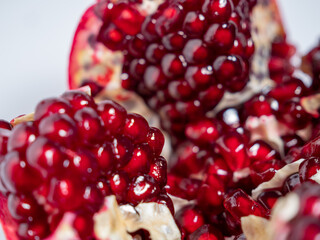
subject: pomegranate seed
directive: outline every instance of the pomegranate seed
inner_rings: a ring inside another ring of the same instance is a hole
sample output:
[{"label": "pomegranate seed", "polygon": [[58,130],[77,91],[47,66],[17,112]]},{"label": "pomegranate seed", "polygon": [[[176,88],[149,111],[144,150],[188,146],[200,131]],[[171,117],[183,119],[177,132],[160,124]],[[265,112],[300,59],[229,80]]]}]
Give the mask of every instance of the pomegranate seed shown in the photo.
[{"label": "pomegranate seed", "polygon": [[[225,190],[221,182],[217,184],[217,183],[213,184],[211,180],[211,185],[205,185],[207,184],[202,185],[199,191],[197,199],[199,206],[204,209],[219,213],[223,210],[223,203],[225,195]],[[218,180],[215,181],[218,182]]]},{"label": "pomegranate seed", "polygon": [[129,185],[129,179],[127,175],[123,172],[115,172],[117,173],[113,173],[109,179],[110,185],[110,187],[113,193],[116,197],[119,202],[125,201],[127,193],[127,189]]},{"label": "pomegranate seed", "polygon": [[242,90],[246,84],[247,80],[249,80],[245,77],[246,75],[247,67],[246,65],[240,57],[232,55],[228,55],[230,56],[221,56],[216,59],[213,64],[213,68],[215,72],[216,79],[227,87],[229,91],[233,92]]},{"label": "pomegranate seed", "polygon": [[52,178],[50,181],[48,196],[46,196],[48,203],[52,205],[54,207],[56,207],[65,211],[68,211],[76,209],[81,206],[81,200],[79,197],[81,190],[82,192],[82,188],[78,183],[74,182],[70,179],[65,178],[65,179],[61,178],[63,179]]},{"label": "pomegranate seed", "polygon": [[167,181],[167,161],[162,157],[160,156],[156,158],[150,163],[150,167],[149,172],[148,174],[156,180],[160,186],[160,187],[164,187],[166,185]]},{"label": "pomegranate seed", "polygon": [[214,0],[205,0],[205,1],[202,7],[202,10],[205,14],[207,16],[210,18],[214,21],[219,22],[223,22],[229,19],[233,10],[233,6],[231,1],[229,0],[224,1]]},{"label": "pomegranate seed", "polygon": [[285,194],[294,190],[301,185],[299,177],[299,173],[295,173],[295,174],[290,175],[285,181],[283,185],[282,193],[283,192]]},{"label": "pomegranate seed", "polygon": [[72,105],[73,109],[80,110],[78,109],[82,109],[86,107],[94,108],[95,106],[95,104],[92,98],[85,93],[80,91],[75,90],[71,90],[64,93],[61,97],[66,100]]},{"label": "pomegranate seed", "polygon": [[267,209],[272,209],[278,198],[282,197],[282,195],[280,191],[274,190],[268,190],[270,191],[265,191],[261,193],[258,197],[258,202]]},{"label": "pomegranate seed", "polygon": [[60,98],[49,98],[40,102],[36,107],[34,115],[34,119],[35,121],[39,121],[43,118],[55,113],[64,114],[68,114],[72,113],[71,108],[72,110],[72,106],[65,100]]},{"label": "pomegranate seed", "polygon": [[15,220],[20,221],[28,221],[26,220],[32,221],[36,220],[35,218],[39,211],[40,207],[34,198],[30,196],[24,195],[19,196],[14,194],[10,194],[8,198],[8,209],[11,215]]},{"label": "pomegranate seed", "polygon": [[218,148],[221,154],[224,158],[228,165],[231,170],[234,171],[242,169],[249,166],[250,162],[247,154],[246,149],[245,143],[240,135],[237,133],[229,132],[231,133],[227,133],[218,139],[217,144],[218,142]]},{"label": "pomegranate seed", "polygon": [[64,152],[63,148],[57,144],[44,137],[38,137],[28,148],[26,152],[26,159],[28,163],[31,166],[41,171],[45,170],[45,173],[49,172],[54,173],[52,172],[58,173],[63,167],[63,162],[68,158]]},{"label": "pomegranate seed", "polygon": [[156,64],[160,63],[160,62],[162,58],[165,54],[166,52],[163,45],[161,45],[157,43],[153,43],[149,45],[146,50],[146,59],[152,63]]},{"label": "pomegranate seed", "polygon": [[184,46],[186,41],[187,36],[181,31],[174,33],[169,33],[169,34],[164,36],[162,39],[163,46],[168,50],[171,51],[177,51],[183,49]]},{"label": "pomegranate seed", "polygon": [[220,231],[213,227],[214,226],[207,225],[203,225],[190,235],[189,238],[191,240],[200,240],[204,239],[211,240],[223,240],[224,238]]},{"label": "pomegranate seed", "polygon": [[128,45],[128,49],[133,56],[137,57],[141,57],[143,56],[143,52],[146,50],[146,46],[147,42],[142,34],[138,34],[132,38],[129,42]]},{"label": "pomegranate seed", "polygon": [[20,124],[13,129],[8,141],[8,151],[14,151],[14,150],[18,151],[22,151],[26,149],[36,138],[37,137],[37,133],[35,128],[32,123],[28,122],[26,122]]},{"label": "pomegranate seed", "polygon": [[170,161],[171,168],[173,172],[177,172],[183,176],[187,176],[192,173],[198,173],[201,169],[202,171],[203,167],[209,156],[209,152],[207,150],[203,149],[202,149],[198,146],[194,144],[189,142],[185,142],[178,147],[176,151],[172,157]]},{"label": "pomegranate seed", "polygon": [[267,161],[275,159],[279,159],[280,157],[279,153],[275,150],[269,145],[265,142],[261,140],[258,140],[250,144],[249,148],[248,155],[252,162],[259,162]]},{"label": "pomegranate seed", "polygon": [[145,145],[140,145],[136,147],[133,151],[132,157],[129,161],[128,163],[123,169],[128,175],[130,177],[138,175],[138,173],[147,173],[150,167],[150,162],[152,157],[152,153],[150,148],[149,148],[147,144],[143,144]]},{"label": "pomegranate seed", "polygon": [[258,162],[254,163],[251,167],[251,178],[254,184],[257,186],[263,182],[268,181],[273,177],[275,173],[285,165],[282,161],[276,160],[268,160],[270,161]]},{"label": "pomegranate seed", "polygon": [[193,200],[197,198],[198,193],[202,183],[202,181],[196,179],[188,178],[183,178],[170,174],[169,174],[166,188],[168,192],[172,195],[185,199],[189,200]]},{"label": "pomegranate seed", "polygon": [[83,140],[88,142],[92,142],[96,139],[98,135],[100,135],[103,130],[102,122],[99,117],[98,113],[93,109],[91,108],[85,107],[75,113],[74,118],[77,124],[78,130],[80,135]]},{"label": "pomegranate seed", "polygon": [[44,239],[50,234],[49,230],[49,226],[46,223],[42,222],[38,221],[40,222],[28,223],[21,223],[18,228],[17,232],[19,236],[23,239]]},{"label": "pomegranate seed", "polygon": [[189,36],[195,37],[200,36],[202,35],[205,29],[206,25],[205,17],[201,14],[196,12],[188,12],[184,20],[182,30]]},{"label": "pomegranate seed", "polygon": [[149,146],[152,150],[155,155],[160,155],[162,151],[164,145],[164,141],[165,141],[164,137],[162,133],[159,129],[152,127],[149,130],[147,137],[147,141]]},{"label": "pomegranate seed", "polygon": [[12,125],[8,122],[6,120],[0,119],[0,129],[4,129],[11,130],[12,129]]},{"label": "pomegranate seed", "polygon": [[257,202],[256,202],[248,195],[242,190],[241,189],[237,189],[231,193],[226,197],[224,201],[224,205],[227,211],[232,214],[234,218],[239,219],[244,216],[253,215],[258,216],[265,217],[267,213],[265,209]]},{"label": "pomegranate seed", "polygon": [[17,192],[29,192],[33,190],[38,187],[41,183],[42,179],[40,173],[36,170],[29,167],[19,152],[14,151],[7,154],[4,159],[1,163],[1,179],[5,186],[7,190],[14,193]]},{"label": "pomegranate seed", "polygon": [[204,41],[215,51],[221,52],[224,53],[231,49],[233,45],[235,38],[235,31],[236,31],[235,27],[233,23],[224,23],[222,24],[214,24],[210,26],[204,36]]},{"label": "pomegranate seed", "polygon": [[203,90],[210,86],[214,81],[212,68],[211,66],[195,65],[197,66],[192,66],[188,67],[185,74],[185,78],[187,82],[188,84],[189,82],[190,87],[194,89]]},{"label": "pomegranate seed", "polygon": [[62,144],[66,144],[68,146],[72,146],[75,142],[78,135],[78,133],[75,121],[65,114],[54,114],[42,119],[39,125],[39,135],[44,136],[52,140],[53,141],[58,142]]},{"label": "pomegranate seed", "polygon": [[128,114],[126,120],[126,122],[124,130],[124,135],[125,135],[136,143],[141,143],[146,141],[146,137],[149,131],[149,126],[147,121],[141,116],[137,114]]},{"label": "pomegranate seed", "polygon": [[155,28],[156,31],[159,36],[163,36],[168,33],[174,31],[176,27],[180,25],[180,24],[183,20],[183,9],[181,5],[176,4],[169,7],[165,9],[159,17],[157,17]]},{"label": "pomegranate seed", "polygon": [[286,154],[292,149],[294,148],[301,147],[304,145],[304,141],[298,135],[294,134],[290,135],[286,135],[281,137],[284,143],[284,149]]},{"label": "pomegranate seed", "polygon": [[139,32],[140,28],[141,25],[144,19],[137,10],[128,4],[124,3],[118,3],[120,4],[115,4],[114,7],[111,12],[112,14],[111,18],[112,18],[114,24],[125,33],[131,35],[135,35]]},{"label": "pomegranate seed", "polygon": [[232,174],[225,161],[222,157],[223,156],[219,155],[216,154],[210,159],[206,168],[206,174],[208,178],[212,175],[216,178],[220,179],[220,180],[226,184],[230,181],[230,179],[232,176]]},{"label": "pomegranate seed", "polygon": [[293,99],[286,102],[282,105],[280,109],[280,113],[279,120],[285,124],[292,129],[297,130],[305,128],[310,122],[311,121],[311,117],[303,108],[300,104],[297,99]]},{"label": "pomegranate seed", "polygon": [[1,129],[0,127],[0,156],[3,155],[5,155],[7,153],[8,143],[9,138],[11,135],[11,131],[6,129]]},{"label": "pomegranate seed", "polygon": [[150,176],[148,175],[141,175],[134,178],[128,190],[128,201],[134,204],[137,204],[143,201],[148,202],[148,201],[152,201],[159,193],[159,187],[155,180]]},{"label": "pomegranate seed", "polygon": [[187,234],[193,233],[194,232],[200,227],[204,225],[205,221],[204,217],[202,213],[196,206],[192,205],[188,205],[179,210],[176,214],[175,217],[180,226],[185,230]]},{"label": "pomegranate seed", "polygon": [[87,214],[81,213],[83,214],[78,214],[74,220],[73,219],[73,224],[72,224],[74,228],[77,232],[81,239],[88,239],[93,237],[93,227],[94,225],[92,217],[88,214]]},{"label": "pomegranate seed", "polygon": [[116,103],[110,100],[106,100],[99,103],[97,108],[101,118],[104,124],[105,131],[110,135],[113,135],[117,133],[121,133],[122,132],[125,125],[126,117],[127,114],[125,109],[123,107]]},{"label": "pomegranate seed", "polygon": [[206,120],[199,121],[194,123],[191,123],[186,127],[185,134],[188,138],[196,143],[201,145],[206,144],[214,143],[214,141],[218,139],[219,135],[219,130],[216,122],[213,120],[206,119]]},{"label": "pomegranate seed", "polygon": [[106,173],[113,170],[116,164],[114,154],[113,156],[112,144],[108,142],[105,142],[104,144],[97,146],[93,147],[92,150],[93,153],[97,162],[101,169],[103,171]]},{"label": "pomegranate seed", "polygon": [[125,34],[113,24],[106,24],[101,27],[98,37],[98,40],[108,47],[110,49],[116,51],[122,49],[123,45],[123,42],[125,38]]},{"label": "pomegranate seed", "polygon": [[187,42],[182,52],[187,62],[192,64],[195,63],[205,63],[208,57],[209,53],[208,49],[206,48],[201,39],[192,39]]}]

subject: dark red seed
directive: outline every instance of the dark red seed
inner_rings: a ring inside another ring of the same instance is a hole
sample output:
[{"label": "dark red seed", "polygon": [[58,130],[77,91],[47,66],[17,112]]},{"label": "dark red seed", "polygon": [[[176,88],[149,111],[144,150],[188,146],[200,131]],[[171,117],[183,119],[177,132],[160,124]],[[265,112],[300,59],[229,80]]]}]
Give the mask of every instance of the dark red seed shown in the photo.
[{"label": "dark red seed", "polygon": [[52,173],[53,172],[58,173],[63,167],[63,163],[67,158],[63,148],[57,144],[44,137],[38,137],[28,148],[26,152],[26,159],[29,164],[33,167],[41,170],[45,174],[48,172]]},{"label": "dark red seed", "polygon": [[127,190],[127,189],[129,186],[129,180],[127,174],[123,172],[115,172],[109,177],[109,181],[110,187],[113,193],[116,197],[119,202],[122,202],[126,200]]},{"label": "dark red seed", "polygon": [[132,157],[131,158],[128,163],[123,169],[128,175],[129,177],[133,177],[137,175],[139,173],[146,173],[148,172],[150,167],[150,163],[152,159],[152,154],[151,150],[147,144],[141,144],[136,147],[133,151]]},{"label": "dark red seed", "polygon": [[72,114],[72,106],[65,100],[61,98],[50,98],[40,101],[36,107],[34,115],[34,120],[37,121],[41,120],[43,118],[52,114],[58,113],[61,114]]},{"label": "dark red seed", "polygon": [[272,209],[277,200],[281,197],[282,197],[282,193],[280,191],[276,190],[268,190],[263,192],[259,195],[257,201],[261,204],[267,209]]},{"label": "dark red seed", "polygon": [[0,119],[0,129],[4,129],[11,130],[12,129],[12,125],[7,121],[2,119]]},{"label": "dark red seed", "polygon": [[56,142],[70,146],[74,145],[78,136],[77,126],[76,125],[75,121],[65,114],[54,114],[42,119],[39,125],[39,135],[46,137],[55,142]]},{"label": "dark red seed", "polygon": [[62,99],[64,99],[68,101],[72,106],[74,110],[78,110],[83,108],[85,107],[89,107],[94,108],[95,106],[94,100],[87,94],[81,91],[75,90],[70,90],[61,95]]},{"label": "dark red seed", "polygon": [[196,65],[194,66],[190,66],[186,69],[185,76],[186,81],[188,82],[191,88],[198,90],[204,90],[208,89],[206,93],[210,92],[210,89],[207,88],[211,86],[214,81],[213,72],[211,66],[200,65]]},{"label": "dark red seed", "polygon": [[216,22],[223,22],[229,19],[233,10],[233,5],[231,1],[229,0],[224,1],[216,0],[205,0],[205,1],[202,7],[202,11],[204,12],[206,16]]},{"label": "dark red seed", "polygon": [[25,122],[16,126],[12,131],[12,133],[8,141],[8,151],[15,151],[13,150],[20,151],[25,151],[28,146],[36,139],[37,135],[37,131],[36,129],[31,122]]},{"label": "dark red seed", "polygon": [[204,36],[204,40],[213,50],[218,52],[221,53],[225,53],[232,48],[235,38],[235,31],[236,31],[235,27],[233,23],[225,23],[220,25],[218,24],[214,24],[210,26]]},{"label": "dark red seed", "polygon": [[210,240],[223,240],[224,238],[221,232],[217,229],[210,225],[206,224],[197,229],[197,230],[190,235],[188,239],[191,240],[205,240],[203,239]]},{"label": "dark red seed", "polygon": [[148,122],[140,115],[131,113],[127,115],[126,121],[123,133],[124,133],[124,135],[131,139],[135,143],[141,143],[146,141],[146,137],[149,131],[149,127]]},{"label": "dark red seed", "polygon": [[80,110],[75,113],[74,118],[76,122],[78,128],[79,134],[84,141],[93,143],[91,142],[97,141],[98,138],[99,140],[99,136],[103,137],[102,135],[103,129],[102,122],[97,112],[93,109],[88,107],[84,107],[84,108]]},{"label": "dark red seed", "polygon": [[134,178],[128,190],[128,201],[134,204],[137,204],[141,202],[148,202],[154,200],[159,193],[160,191],[158,183],[156,182],[154,178],[148,175],[141,175]]},{"label": "dark red seed", "polygon": [[1,179],[7,190],[14,193],[17,192],[30,192],[37,188],[42,182],[42,178],[40,174],[37,170],[30,168],[27,163],[18,152],[14,151],[7,154],[5,157],[3,162],[1,162]]},{"label": "dark red seed", "polygon": [[125,109],[121,106],[113,101],[109,100],[106,100],[99,103],[97,108],[104,125],[105,130],[108,135],[114,135],[123,131],[123,127],[125,126],[126,116],[127,114]]},{"label": "dark red seed", "polygon": [[161,131],[157,128],[151,127],[149,130],[147,137],[147,142],[149,146],[152,150],[155,155],[160,155],[162,151],[164,144],[165,140],[164,136]]},{"label": "dark red seed", "polygon": [[182,29],[188,36],[197,37],[197,36],[201,36],[206,26],[206,20],[204,16],[203,15],[196,12],[188,12],[184,20],[184,21]]},{"label": "dark red seed", "polygon": [[39,206],[34,198],[30,196],[26,195],[21,195],[21,196],[13,194],[10,194],[8,198],[8,203],[7,201],[9,211],[11,216],[16,220],[19,221],[28,221],[26,220],[32,221],[36,220],[38,214],[40,213],[44,214],[41,211],[40,206]]},{"label": "dark red seed", "polygon": [[176,214],[175,217],[180,226],[185,230],[187,234],[190,234],[197,230],[197,229],[203,225],[204,225],[205,221],[204,217],[202,213],[196,206],[192,205],[188,205],[179,210]]},{"label": "dark red seed", "polygon": [[163,157],[159,156],[160,157],[156,157],[150,164],[149,175],[153,177],[158,183],[161,186],[159,187],[163,187],[166,185],[167,181],[167,162]]}]

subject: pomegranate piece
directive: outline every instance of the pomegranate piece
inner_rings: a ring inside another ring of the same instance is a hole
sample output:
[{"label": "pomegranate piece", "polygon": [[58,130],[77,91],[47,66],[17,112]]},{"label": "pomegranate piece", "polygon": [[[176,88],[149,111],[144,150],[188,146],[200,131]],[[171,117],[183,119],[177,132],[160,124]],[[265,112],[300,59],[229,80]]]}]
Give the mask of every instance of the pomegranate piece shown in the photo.
[{"label": "pomegranate piece", "polygon": [[160,156],[164,143],[164,137],[159,129],[149,127],[148,123],[141,115],[128,113],[122,106],[110,100],[106,100],[96,104],[93,98],[83,92],[74,90],[65,93],[60,97],[43,100],[36,107],[34,122],[21,122],[10,130],[4,127],[0,129],[0,180],[1,200],[3,204],[0,217],[1,223],[16,230],[16,238],[27,239],[44,239],[54,233],[65,213],[73,214],[72,226],[81,239],[92,239],[96,237],[94,231],[93,215],[99,212],[107,196],[114,195],[120,204],[129,204],[138,205],[143,202],[151,202],[166,205],[174,213],[173,205],[164,188],[167,181],[167,164],[165,159]]}]

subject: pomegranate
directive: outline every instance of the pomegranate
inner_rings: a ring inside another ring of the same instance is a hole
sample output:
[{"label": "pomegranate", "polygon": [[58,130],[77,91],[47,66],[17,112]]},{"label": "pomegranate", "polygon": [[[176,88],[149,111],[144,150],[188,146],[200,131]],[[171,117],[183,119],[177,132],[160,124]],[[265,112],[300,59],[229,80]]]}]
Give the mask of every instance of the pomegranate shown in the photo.
[{"label": "pomegranate", "polygon": [[[127,112],[122,106],[111,100],[107,100],[97,103],[84,91],[74,90],[66,92],[59,97],[45,99],[36,106],[32,121],[26,121],[14,126],[12,130],[9,123],[1,121],[0,137],[1,141],[0,169],[1,211],[1,223],[9,240],[22,239],[62,239],[58,234],[63,234],[63,239],[117,239],[133,239],[130,235],[139,230],[145,230],[151,238],[172,239],[180,239],[180,233],[173,220],[174,211],[172,201],[168,196],[164,187],[167,181],[166,168],[166,160],[160,156],[164,142],[164,138],[160,130],[149,126],[148,122],[140,115]],[[117,221],[117,226],[104,228],[108,222]],[[165,225],[167,230],[155,229]],[[68,230],[74,235],[68,237]],[[151,224],[155,220],[155,226]],[[140,223],[135,225],[135,221]]]}]

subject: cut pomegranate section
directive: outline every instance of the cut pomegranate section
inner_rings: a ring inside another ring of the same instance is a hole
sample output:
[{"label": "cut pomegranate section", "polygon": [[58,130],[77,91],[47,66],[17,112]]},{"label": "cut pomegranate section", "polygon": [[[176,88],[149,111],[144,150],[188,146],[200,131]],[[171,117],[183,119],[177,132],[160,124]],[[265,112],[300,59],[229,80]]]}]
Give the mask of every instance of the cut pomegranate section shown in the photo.
[{"label": "cut pomegranate section", "polygon": [[[127,112],[121,105],[109,100],[102,101],[96,104],[92,97],[81,91],[74,91],[64,93],[61,97],[43,100],[37,105],[33,121],[23,122],[15,126],[12,130],[8,130],[8,124],[0,129],[1,151],[0,159],[1,199],[2,207],[1,222],[9,239],[52,239],[55,234],[59,234],[61,224],[67,224],[69,228],[73,229],[74,239],[92,239],[97,237],[96,228],[95,216],[101,211],[109,216],[114,209],[107,209],[105,205],[108,197],[114,195],[118,201],[119,207],[143,208],[152,207],[167,221],[173,222],[173,205],[164,188],[167,181],[166,160],[160,156],[164,143],[164,137],[159,129],[150,128],[148,122],[140,115]],[[157,233],[170,239],[178,239],[179,232],[176,226],[172,224],[170,232],[161,231]],[[150,231],[151,236],[155,236],[151,226],[146,222],[142,222],[144,231]],[[9,228],[15,229],[16,232],[12,238]],[[125,239],[130,239],[125,225]],[[128,220],[122,220],[120,224],[128,224]],[[72,215],[71,222],[65,219]],[[108,235],[111,230],[105,229]],[[148,218],[155,212],[150,212]],[[117,203],[115,207],[119,211]],[[132,233],[140,229],[134,229]]]}]

